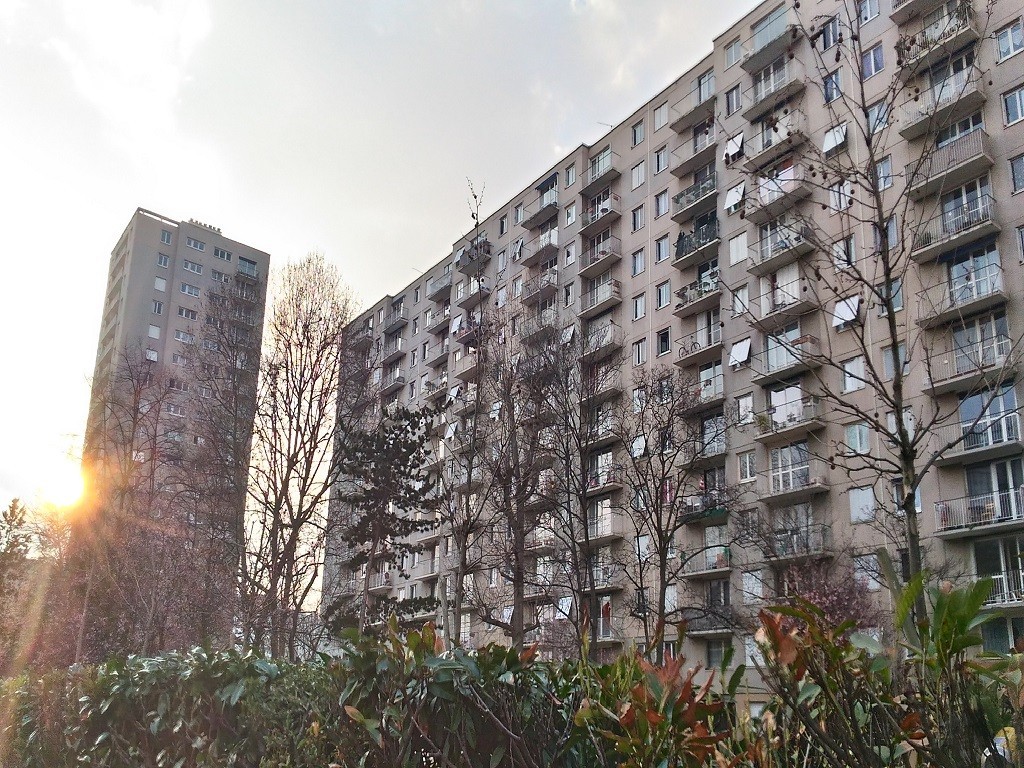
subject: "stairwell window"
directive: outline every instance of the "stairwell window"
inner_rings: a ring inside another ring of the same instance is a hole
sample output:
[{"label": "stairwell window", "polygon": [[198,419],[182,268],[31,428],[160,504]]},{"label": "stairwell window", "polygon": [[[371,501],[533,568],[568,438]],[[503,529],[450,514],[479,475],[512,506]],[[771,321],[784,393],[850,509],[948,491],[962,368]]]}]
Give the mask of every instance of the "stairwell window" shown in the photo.
[{"label": "stairwell window", "polygon": [[1024,154],[1010,159],[1011,175],[1014,193],[1024,191]]},{"label": "stairwell window", "polygon": [[632,343],[632,353],[634,366],[639,366],[645,364],[647,355],[647,339],[645,338]]},{"label": "stairwell window", "polygon": [[632,126],[631,132],[632,142],[632,146],[636,146],[643,142],[645,137],[645,129],[643,119]]},{"label": "stairwell window", "polygon": [[641,203],[641,205],[633,209],[631,213],[631,217],[632,231],[635,232],[641,229],[645,224],[645,214],[644,207]]},{"label": "stairwell window", "polygon": [[841,87],[841,70],[836,70],[825,76],[823,84],[824,102],[829,104],[839,99],[842,94]]},{"label": "stairwell window", "polygon": [[157,262],[157,266],[163,268],[168,268],[170,260],[169,256],[165,254],[158,254]]},{"label": "stairwell window", "polygon": [[726,92],[726,115],[728,116],[733,114],[738,111],[742,106],[742,97],[740,87],[741,86],[737,85]]}]

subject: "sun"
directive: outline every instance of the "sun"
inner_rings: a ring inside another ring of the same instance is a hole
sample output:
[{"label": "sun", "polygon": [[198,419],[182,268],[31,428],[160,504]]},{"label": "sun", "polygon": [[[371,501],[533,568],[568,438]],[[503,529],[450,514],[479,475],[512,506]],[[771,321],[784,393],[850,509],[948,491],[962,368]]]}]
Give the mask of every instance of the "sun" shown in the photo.
[{"label": "sun", "polygon": [[85,490],[85,483],[80,464],[76,462],[67,461],[59,464],[46,478],[43,493],[45,501],[59,508],[71,507],[81,500]]}]

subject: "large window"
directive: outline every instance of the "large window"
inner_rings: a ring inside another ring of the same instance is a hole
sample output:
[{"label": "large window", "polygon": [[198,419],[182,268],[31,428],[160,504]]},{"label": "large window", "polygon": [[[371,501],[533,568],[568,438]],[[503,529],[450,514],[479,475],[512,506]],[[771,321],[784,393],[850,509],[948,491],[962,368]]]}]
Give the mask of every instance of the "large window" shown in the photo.
[{"label": "large window", "polygon": [[770,469],[771,493],[778,493],[801,488],[807,485],[810,481],[810,463],[808,445],[806,441],[803,441],[772,449],[770,459]]}]

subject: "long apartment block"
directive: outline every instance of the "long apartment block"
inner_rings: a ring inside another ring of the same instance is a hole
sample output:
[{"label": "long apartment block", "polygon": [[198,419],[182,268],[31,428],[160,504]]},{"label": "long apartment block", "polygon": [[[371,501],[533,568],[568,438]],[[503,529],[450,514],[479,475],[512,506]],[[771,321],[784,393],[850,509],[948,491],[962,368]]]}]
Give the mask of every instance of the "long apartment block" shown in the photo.
[{"label": "long apartment block", "polygon": [[[873,551],[886,541],[872,511],[898,479],[860,476],[829,459],[842,450],[884,452],[880,437],[862,424],[841,423],[824,393],[868,401],[864,366],[884,377],[904,358],[912,406],[921,413],[936,405],[953,414],[934,439],[964,437],[929,470],[917,499],[928,562],[962,579],[994,578],[989,606],[1007,614],[986,627],[985,644],[1005,650],[1024,635],[1024,460],[1015,359],[1024,319],[1024,52],[1019,4],[996,3],[990,15],[981,0],[824,0],[816,3],[763,3],[714,39],[708,55],[593,144],[578,146],[460,238],[421,278],[375,301],[354,326],[372,357],[382,411],[451,399],[450,422],[474,416],[464,394],[479,369],[473,333],[490,308],[501,308],[524,350],[547,328],[601,331],[622,352],[619,397],[629,397],[631,375],[637,368],[678,367],[691,374],[701,404],[685,416],[705,423],[733,412],[746,416],[704,463],[704,488],[738,488],[768,527],[769,552],[757,558],[728,547],[735,509],[698,518],[677,544],[704,554],[676,585],[678,605],[708,609],[689,625],[684,650],[689,658],[716,667],[731,644],[736,664],[757,657],[748,624],[730,620],[785,594],[788,569],[846,555],[862,587],[887,607]],[[831,290],[851,264],[871,264],[882,236],[909,254],[911,265],[898,280],[897,322],[913,329],[926,354],[871,345],[889,319],[863,289],[841,297]],[[849,211],[861,203],[851,185],[822,178],[832,157],[856,169],[868,163],[866,120],[885,136],[885,157],[875,157],[882,193],[908,202],[883,234]],[[598,640],[616,653],[642,642],[633,592],[610,573],[601,586]],[[402,575],[370,574],[374,589],[401,598],[436,594],[446,569],[443,531],[424,536],[423,562]],[[607,523],[601,546],[636,548],[620,518],[631,489],[608,481],[594,499],[594,520]],[[471,616],[462,640],[479,643],[497,636]],[[600,466],[614,466],[628,446],[600,444]],[[438,454],[451,453],[441,432],[435,438]],[[340,579],[340,592],[360,578],[354,572]],[[862,50],[853,62],[848,52],[853,35]],[[987,372],[1001,371],[993,393]],[[550,609],[537,609],[544,620],[558,620]]]}]

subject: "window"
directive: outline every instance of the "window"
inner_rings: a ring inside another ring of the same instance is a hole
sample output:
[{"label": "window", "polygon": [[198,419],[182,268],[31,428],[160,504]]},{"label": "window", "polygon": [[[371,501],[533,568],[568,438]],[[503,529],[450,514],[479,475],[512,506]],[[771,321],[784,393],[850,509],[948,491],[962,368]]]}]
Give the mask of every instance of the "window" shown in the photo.
[{"label": "window", "polygon": [[736,397],[738,419],[741,424],[751,423],[754,419],[753,393],[747,393]]},{"label": "window", "polygon": [[832,244],[834,265],[837,270],[847,269],[853,267],[856,263],[856,253],[854,235],[849,235]]},{"label": "window", "polygon": [[[656,263],[660,263],[670,257],[671,251],[669,237],[667,234],[655,240]],[[666,202],[667,204],[667,191],[666,194]]]},{"label": "window", "polygon": [[219,259],[223,260],[227,262],[231,262],[232,258],[232,254],[224,249],[215,246],[214,251],[214,256]]},{"label": "window", "polygon": [[154,288],[156,291],[165,292],[166,290],[166,279],[161,277],[156,277],[154,283]]},{"label": "window", "polygon": [[157,262],[157,266],[163,268],[168,268],[170,259],[168,255],[164,254],[158,254]]},{"label": "window", "polygon": [[148,337],[154,339],[160,339],[160,327],[155,325],[150,324],[148,328]]},{"label": "window", "polygon": [[845,453],[848,455],[865,454],[869,453],[869,429],[866,422],[858,422],[845,426]]},{"label": "window", "polygon": [[662,146],[654,152],[654,174],[656,175],[662,172],[668,168],[668,146]]},{"label": "window", "polygon": [[186,245],[190,248],[194,249],[198,251],[205,251],[206,247],[205,242],[195,239],[191,237],[186,237]]},{"label": "window", "polygon": [[632,231],[635,232],[642,228],[645,223],[645,216],[644,207],[641,203],[641,205],[633,209],[631,213]]},{"label": "window", "polygon": [[1010,160],[1013,190],[1015,193],[1024,190],[1024,155],[1020,155]]},{"label": "window", "polygon": [[744,231],[729,239],[729,251],[730,265],[734,265],[747,259],[748,255],[747,233]]},{"label": "window", "polygon": [[654,202],[654,212],[655,218],[659,218],[669,212],[669,194],[668,190],[665,190],[655,195]]},{"label": "window", "polygon": [[755,637],[751,636],[744,637],[744,649],[748,667],[756,669],[763,665],[763,654],[759,645]]},{"label": "window", "polygon": [[418,349],[412,349],[410,355],[410,367],[414,367],[417,365],[418,353]]},{"label": "window", "polygon": [[879,4],[878,0],[859,0],[857,7],[858,11],[859,20],[861,24],[866,23],[879,15]]},{"label": "window", "polygon": [[661,309],[669,305],[671,298],[671,281],[665,281],[665,282],[658,284],[656,289],[657,295],[657,309]]},{"label": "window", "polygon": [[640,294],[640,295],[633,297],[632,304],[633,302],[633,320],[635,321],[644,317],[646,313],[646,298],[645,294]]},{"label": "window", "polygon": [[731,115],[738,111],[742,106],[742,98],[739,84],[737,85],[727,91],[726,96],[726,116]]},{"label": "window", "polygon": [[564,248],[564,265],[568,267],[576,262],[576,242],[572,241]]},{"label": "window", "polygon": [[576,182],[576,169],[575,164],[572,164],[565,169],[565,187],[567,188]]},{"label": "window", "polygon": [[643,247],[632,254],[632,275],[635,276],[644,272],[645,270],[645,252]]},{"label": "window", "polygon": [[831,212],[835,213],[844,210],[850,205],[852,198],[852,184],[848,181],[840,181],[829,186],[829,203]]},{"label": "window", "polygon": [[671,351],[671,336],[670,329],[663,329],[656,334],[656,352],[657,356],[661,356],[667,354]]},{"label": "window", "polygon": [[171,244],[171,232],[167,230],[161,230],[161,243],[166,244]]},{"label": "window", "polygon": [[634,414],[642,412],[646,398],[646,388],[642,386],[632,389],[632,405]]},{"label": "window", "polygon": [[1007,125],[1015,123],[1024,118],[1024,85],[1003,95],[1003,100],[1005,113],[1005,117]]},{"label": "window", "polygon": [[187,295],[195,297],[200,297],[200,289],[196,286],[182,282],[180,288],[180,292]]},{"label": "window", "polygon": [[499,236],[506,234],[508,230],[508,217],[506,213],[505,215],[501,216],[499,220]]},{"label": "window", "polygon": [[841,83],[840,76],[841,70],[837,70],[826,75],[824,79],[823,86],[824,99],[826,104],[832,103],[841,96]]},{"label": "window", "polygon": [[185,356],[175,351],[172,355],[172,364],[180,366],[184,366],[187,364],[187,360]]},{"label": "window", "polygon": [[821,26],[820,31],[822,46],[822,50],[824,51],[829,49],[838,43],[840,32],[839,18],[836,15],[827,21]]},{"label": "window", "polygon": [[904,307],[904,303],[901,278],[893,278],[889,284],[883,283],[876,286],[877,295],[880,297],[878,309],[878,316],[882,317],[886,316],[888,309],[889,297],[891,296],[892,311],[901,311]]},{"label": "window", "polygon": [[742,45],[740,39],[738,38],[725,45],[725,51],[726,69],[737,63],[742,57]]},{"label": "window", "polygon": [[884,67],[884,58],[882,45],[880,43],[865,51],[862,55],[862,71],[861,73],[863,81],[882,71]]},{"label": "window", "polygon": [[184,307],[178,307],[178,316],[194,321],[198,321],[198,311]]},{"label": "window", "polygon": [[631,169],[631,179],[632,189],[636,189],[645,182],[645,161],[642,160]]},{"label": "window", "polygon": [[899,231],[897,227],[897,220],[895,215],[887,221],[885,237],[883,238],[876,225],[872,224],[873,239],[874,251],[876,254],[882,252],[883,243],[887,245],[889,249],[895,248],[898,242],[899,235]]},{"label": "window", "polygon": [[893,347],[887,347],[883,349],[883,373],[886,380],[891,380],[895,375],[896,358],[900,361],[903,375],[906,375],[907,369],[906,350],[904,342],[897,345],[895,355]]},{"label": "window", "polygon": [[1024,226],[1019,226],[1021,227],[1017,227],[1017,235],[1018,243],[1020,254],[1020,259],[1021,263],[1024,263]]},{"label": "window", "polygon": [[[913,439],[916,433],[916,418],[913,409],[909,407],[904,408],[902,424],[910,439]],[[897,436],[899,426],[897,423],[895,411],[889,411],[886,415],[886,428],[890,435]],[[917,491],[920,492],[920,487]]]},{"label": "window", "polygon": [[668,123],[669,111],[669,107],[667,101],[654,109],[653,116],[654,130],[656,131]]},{"label": "window", "polygon": [[733,315],[738,316],[748,311],[749,303],[749,289],[747,284],[735,287],[733,291]]},{"label": "window", "polygon": [[1024,25],[1019,18],[1018,20],[999,30],[996,34],[998,61],[1002,61],[1019,52],[1024,49]]},{"label": "window", "polygon": [[865,361],[863,355],[848,359],[842,362],[843,376],[843,392],[850,392],[862,389],[865,385],[864,373]]},{"label": "window", "polygon": [[519,297],[522,295],[523,285],[523,280],[522,276],[517,276],[512,283],[512,297]]},{"label": "window", "polygon": [[879,189],[882,190],[887,189],[893,185],[893,173],[891,156],[887,156],[876,163],[874,171],[874,177]]},{"label": "window", "polygon": [[573,293],[574,283],[567,283],[563,288],[563,298],[564,304],[567,308],[573,304]]},{"label": "window", "polygon": [[642,365],[646,362],[647,352],[647,339],[645,338],[632,343],[633,364],[636,366]]},{"label": "window", "polygon": [[889,105],[884,99],[869,106],[867,113],[867,125],[869,133],[873,135],[882,129],[888,124],[889,110]]},{"label": "window", "polygon": [[878,591],[882,589],[877,555],[873,554],[867,554],[853,557],[854,571],[854,578],[857,585],[869,591]]},{"label": "window", "polygon": [[183,263],[183,270],[194,273],[198,275],[202,274],[203,269],[202,265],[192,261],[185,259]]},{"label": "window", "polygon": [[177,329],[174,333],[175,340],[186,344],[190,344],[194,343],[194,335],[183,330]]},{"label": "window", "polygon": [[632,126],[631,132],[632,142],[632,146],[636,146],[644,141],[645,135],[644,122],[641,120]]},{"label": "window", "polygon": [[154,314],[161,315],[163,312],[163,302],[161,301],[153,300],[152,305],[152,313]]},{"label": "window", "polygon": [[577,207],[575,202],[565,207],[565,223],[567,227],[576,221],[577,215]]},{"label": "window", "polygon": [[742,575],[742,590],[744,602],[748,604],[756,604],[761,602],[764,598],[764,580],[760,571],[745,571]]},{"label": "window", "polygon": [[145,352],[145,359],[150,362],[158,362],[159,356],[157,351],[148,347]]},{"label": "window", "polygon": [[752,450],[748,451],[737,453],[739,469],[739,482],[743,483],[748,482],[753,482],[756,478],[756,452]]},{"label": "window", "polygon": [[518,203],[514,208],[514,223],[519,224],[523,221],[524,215],[524,207],[522,203]]},{"label": "window", "polygon": [[211,275],[213,280],[219,282],[226,284],[230,282],[230,277],[226,274],[218,270],[214,269]]}]

